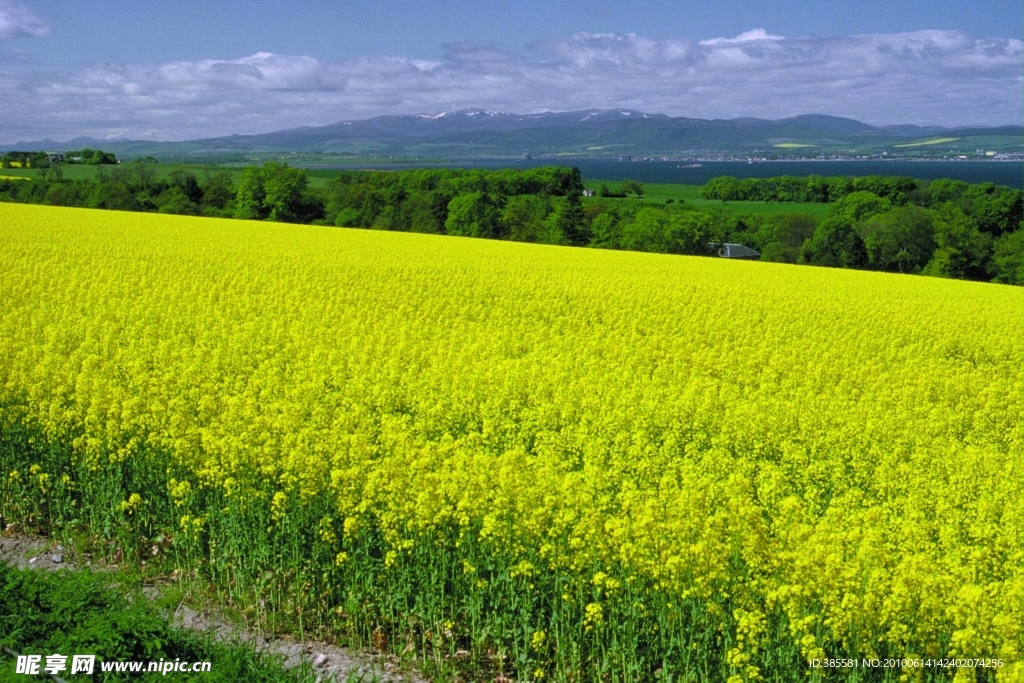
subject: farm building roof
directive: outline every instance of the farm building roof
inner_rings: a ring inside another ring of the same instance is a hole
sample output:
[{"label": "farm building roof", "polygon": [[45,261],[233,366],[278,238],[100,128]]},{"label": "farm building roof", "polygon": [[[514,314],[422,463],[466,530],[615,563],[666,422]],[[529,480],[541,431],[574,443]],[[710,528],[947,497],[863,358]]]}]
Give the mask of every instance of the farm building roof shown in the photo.
[{"label": "farm building roof", "polygon": [[718,255],[724,258],[745,259],[759,259],[760,253],[742,244],[726,243],[716,245]]}]

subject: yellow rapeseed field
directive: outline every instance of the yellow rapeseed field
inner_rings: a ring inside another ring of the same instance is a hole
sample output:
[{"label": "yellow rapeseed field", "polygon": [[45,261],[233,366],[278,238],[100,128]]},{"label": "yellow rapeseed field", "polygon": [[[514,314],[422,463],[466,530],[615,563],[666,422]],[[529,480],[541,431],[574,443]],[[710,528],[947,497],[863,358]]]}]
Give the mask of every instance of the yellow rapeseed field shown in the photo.
[{"label": "yellow rapeseed field", "polygon": [[[117,538],[130,555],[135,539],[173,538],[177,560],[212,576],[239,605],[288,604],[309,624],[373,635],[379,648],[412,641],[421,654],[467,651],[471,675],[566,680],[794,680],[811,675],[843,680],[855,671],[811,669],[808,660],[828,657],[903,658],[892,671],[857,669],[858,680],[949,678],[1015,680],[1024,675],[1024,473],[1021,424],[1024,299],[1020,288],[912,276],[304,226],[0,204],[0,516],[9,524]],[[990,658],[989,666],[921,664],[913,658]]]}]

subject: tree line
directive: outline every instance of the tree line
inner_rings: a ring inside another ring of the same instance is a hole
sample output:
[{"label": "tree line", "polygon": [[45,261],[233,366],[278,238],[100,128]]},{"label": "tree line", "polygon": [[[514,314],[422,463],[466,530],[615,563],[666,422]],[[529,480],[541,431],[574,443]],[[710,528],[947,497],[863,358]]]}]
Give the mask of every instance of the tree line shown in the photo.
[{"label": "tree line", "polygon": [[52,155],[45,152],[23,152],[13,151],[0,155],[0,168],[50,168],[59,163],[94,165],[115,165],[119,162],[114,154],[100,150],[86,148],[57,155]]},{"label": "tree line", "polygon": [[835,202],[854,192],[866,191],[899,203],[904,203],[910,195],[920,189],[918,182],[913,178],[901,176],[880,176],[876,175],[855,177],[810,175],[805,177],[785,176],[739,179],[729,176],[721,176],[712,179],[700,189],[699,196],[705,199],[715,199],[725,201],[748,201],[826,203]]},{"label": "tree line", "polygon": [[[1005,187],[948,180],[922,182],[900,177],[822,178],[833,202],[822,220],[797,212],[779,215],[741,214],[724,207],[694,207],[683,202],[623,202],[626,191],[642,197],[642,185],[624,182],[616,191],[604,187],[597,197],[583,197],[584,184],[578,168],[554,167],[509,170],[423,169],[343,172],[321,188],[311,187],[306,171],[272,162],[245,168],[236,184],[226,171],[202,176],[178,168],[162,179],[152,164],[136,163],[100,169],[95,180],[64,180],[58,163],[33,182],[0,181],[0,200],[43,204],[354,227],[677,254],[713,254],[721,242],[743,243],[761,252],[761,260],[908,273],[1022,284],[1022,192]],[[757,187],[774,188],[776,201],[791,180],[806,181],[806,187],[820,187],[818,180],[783,178],[754,179]],[[716,179],[702,190],[703,197],[718,191],[731,180]]]}]

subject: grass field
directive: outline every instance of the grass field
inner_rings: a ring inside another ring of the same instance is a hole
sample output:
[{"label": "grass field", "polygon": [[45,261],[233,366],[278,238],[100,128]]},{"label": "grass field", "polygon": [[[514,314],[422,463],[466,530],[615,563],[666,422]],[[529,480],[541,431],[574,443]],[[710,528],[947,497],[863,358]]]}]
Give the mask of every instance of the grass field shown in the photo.
[{"label": "grass field", "polygon": [[329,634],[417,656],[437,680],[694,681],[949,680],[958,671],[933,667],[811,671],[809,657],[977,657],[1002,659],[999,667],[963,667],[960,680],[1020,680],[1024,634],[1024,465],[1021,423],[1024,301],[1013,287],[899,275],[382,232],[5,204],[0,205],[0,511],[4,524],[90,539],[95,548],[141,562],[154,538],[169,539],[183,576],[196,571],[255,624]]},{"label": "grass field", "polygon": [[[699,195],[700,186],[692,185],[651,183],[643,185],[644,193],[643,198],[637,198],[631,195],[626,198],[616,198],[604,199],[596,196],[592,201],[606,201],[613,204],[624,203],[663,203],[670,198],[675,202],[683,201],[689,206],[700,208],[726,208],[738,214],[750,213],[766,215],[773,215],[798,212],[810,214],[820,219],[828,212],[829,204],[819,203],[785,203],[746,201],[736,201],[724,202],[720,200],[703,199]],[[620,184],[616,181],[587,180],[584,185],[589,189],[599,190],[602,184],[607,184],[613,192],[618,191]]]},{"label": "grass field", "polygon": [[[158,179],[166,179],[171,172],[178,169],[191,172],[201,178],[208,173],[228,172],[233,175],[236,182],[240,176],[244,167],[240,166],[218,166],[198,164],[179,164],[154,163],[146,165],[154,170]],[[64,179],[78,180],[83,179],[93,180],[101,170],[110,171],[117,167],[111,166],[76,164],[61,164]],[[43,169],[13,169],[0,169],[2,173],[24,177],[37,178]],[[132,165],[125,163],[121,168]]]},{"label": "grass field", "polygon": [[941,137],[920,141],[893,145],[894,148],[908,148],[926,146],[941,144],[957,141],[960,138],[952,137]]},{"label": "grass field", "polygon": [[[244,169],[242,165],[221,166],[198,164],[177,164],[155,163],[149,165],[156,173],[157,179],[166,179],[174,170],[183,170],[194,174],[201,180],[209,174],[215,174],[225,172],[232,176],[233,181],[237,184]],[[84,179],[93,180],[102,169],[109,171],[115,167],[77,164],[63,164],[62,167],[64,179],[77,180]],[[2,173],[17,177],[36,178],[40,175],[41,169],[0,169]],[[315,171],[308,171],[309,182],[312,187],[325,187],[331,178]]]}]

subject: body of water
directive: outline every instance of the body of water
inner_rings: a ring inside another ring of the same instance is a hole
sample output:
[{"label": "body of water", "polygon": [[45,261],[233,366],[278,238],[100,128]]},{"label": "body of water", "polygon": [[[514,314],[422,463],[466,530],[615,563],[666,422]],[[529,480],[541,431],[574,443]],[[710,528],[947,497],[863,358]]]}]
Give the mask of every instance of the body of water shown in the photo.
[{"label": "body of water", "polygon": [[[832,176],[897,175],[926,180],[945,178],[962,180],[969,183],[990,182],[1019,189],[1024,188],[1024,164],[1016,162],[962,161],[773,161],[751,164],[744,161],[715,161],[701,162],[701,168],[679,168],[693,162],[599,160],[595,159],[568,159],[556,160],[535,159],[526,161],[494,160],[469,161],[465,160],[428,164],[374,164],[372,168],[391,170],[424,167],[448,167],[494,169],[503,168],[527,168],[552,165],[579,166],[584,179],[618,181],[629,179],[650,183],[669,183],[701,185],[716,176],[733,176],[738,178],[765,177],[786,175],[799,176],[817,175]],[[354,168],[354,166],[317,166],[321,169]]]}]

